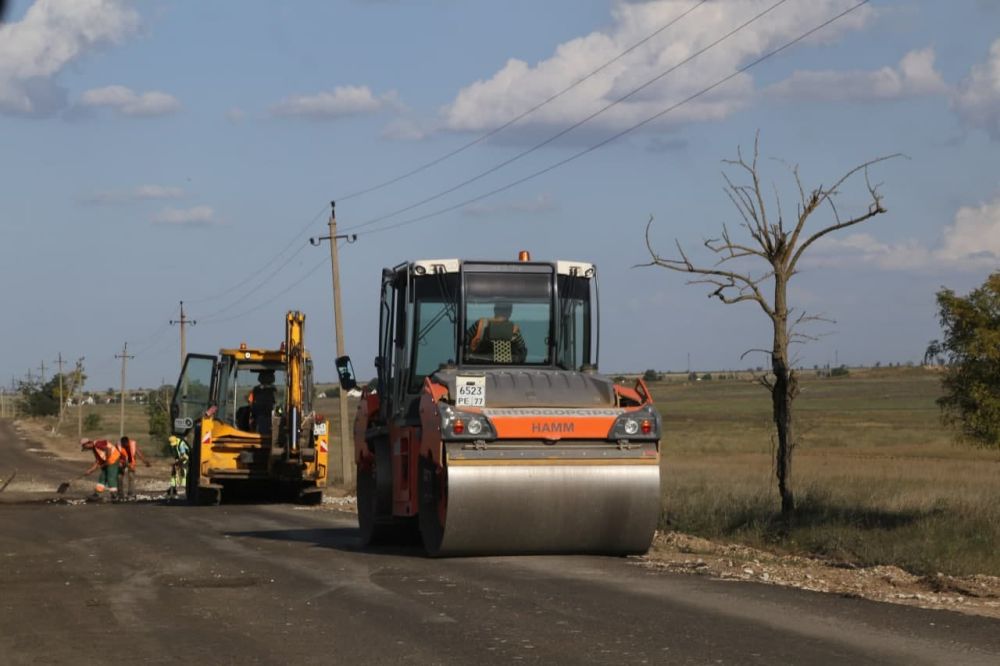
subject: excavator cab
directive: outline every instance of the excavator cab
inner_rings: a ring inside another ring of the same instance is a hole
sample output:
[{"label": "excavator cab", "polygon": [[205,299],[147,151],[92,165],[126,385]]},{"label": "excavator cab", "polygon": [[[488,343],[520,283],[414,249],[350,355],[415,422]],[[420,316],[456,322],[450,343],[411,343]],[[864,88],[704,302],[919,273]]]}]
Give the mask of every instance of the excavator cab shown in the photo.
[{"label": "excavator cab", "polygon": [[383,271],[380,300],[379,350],[375,363],[377,382],[363,393],[355,426],[359,521],[365,543],[396,538],[400,530],[419,529],[427,552],[437,555],[489,552],[644,552],[649,546],[659,515],[659,417],[641,380],[633,387],[620,386],[596,373],[599,328],[596,268],[590,263],[570,261],[534,262],[525,257],[518,261],[425,260],[404,263]]}]

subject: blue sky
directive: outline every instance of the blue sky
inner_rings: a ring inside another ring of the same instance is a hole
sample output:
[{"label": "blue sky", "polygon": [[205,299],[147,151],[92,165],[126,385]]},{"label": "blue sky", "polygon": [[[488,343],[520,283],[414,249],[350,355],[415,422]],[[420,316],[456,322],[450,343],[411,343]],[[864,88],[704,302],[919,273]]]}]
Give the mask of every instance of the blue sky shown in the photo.
[{"label": "blue sky", "polygon": [[[680,0],[342,1],[332,2],[55,0],[13,1],[0,31],[0,340],[0,383],[63,358],[85,357],[90,389],[118,385],[116,353],[129,341],[131,387],[173,382],[178,369],[177,301],[198,324],[188,332],[188,351],[212,351],[244,341],[261,347],[279,343],[287,309],[307,312],[307,338],[323,377],[332,379],[333,334],[327,249],[309,247],[307,237],[325,233],[328,200],[337,198],[341,228],[362,224],[439,193],[541,142],[665,71],[773,4],[776,0]],[[762,364],[739,356],[770,341],[766,320],[753,305],[723,306],[677,273],[633,266],[647,260],[642,229],[653,214],[656,246],[667,255],[675,238],[702,264],[701,241],[740,220],[723,192],[722,161],[750,148],[759,129],[763,172],[791,212],[797,195],[784,162],[798,164],[806,187],[827,184],[862,161],[900,151],[908,156],[874,167],[889,213],[818,244],[792,285],[792,304],[837,320],[813,330],[824,337],[797,350],[800,364],[919,361],[928,341],[938,335],[933,293],[942,285],[967,292],[1000,264],[1000,3],[987,0],[873,2],[663,118],[545,174],[475,203],[462,203],[556,163],[680,101],[857,3],[850,0],[787,0],[737,33],[574,131],[463,188],[364,229],[370,231],[446,207],[454,211],[361,238],[342,250],[347,347],[361,376],[373,372],[380,268],[408,259],[436,257],[505,258],[529,248],[535,258],[585,259],[599,264],[602,302],[602,370],[685,369],[717,369]],[[447,154],[568,86],[690,9],[683,19],[562,96],[489,139],[411,177],[363,196],[342,199]],[[847,213],[868,205],[860,179],[845,186],[838,201]]]}]

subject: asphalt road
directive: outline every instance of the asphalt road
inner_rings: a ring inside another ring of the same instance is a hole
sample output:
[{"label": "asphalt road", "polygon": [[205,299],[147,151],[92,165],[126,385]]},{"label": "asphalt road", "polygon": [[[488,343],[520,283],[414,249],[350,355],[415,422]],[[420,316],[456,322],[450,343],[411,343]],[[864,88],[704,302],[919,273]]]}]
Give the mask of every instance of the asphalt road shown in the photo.
[{"label": "asphalt road", "polygon": [[[1000,664],[1000,622],[943,611],[930,611],[763,585],[739,583],[654,571],[633,559],[574,556],[427,559],[414,547],[361,552],[354,516],[321,508],[250,504],[197,507],[154,501],[120,505],[56,504],[54,491],[0,493],[0,664],[174,663],[180,660],[215,664],[356,663],[487,664],[497,663],[816,664]],[[31,477],[39,488],[54,487],[81,466],[47,458],[0,422],[0,486],[16,466],[19,478]]]}]

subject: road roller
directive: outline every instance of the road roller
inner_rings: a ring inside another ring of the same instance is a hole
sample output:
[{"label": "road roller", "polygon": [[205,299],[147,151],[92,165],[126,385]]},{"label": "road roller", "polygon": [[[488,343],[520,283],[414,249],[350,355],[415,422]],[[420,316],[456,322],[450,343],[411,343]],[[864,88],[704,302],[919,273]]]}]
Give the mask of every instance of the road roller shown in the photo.
[{"label": "road roller", "polygon": [[[353,429],[360,533],[365,546],[419,537],[430,556],[531,553],[639,554],[649,550],[660,512],[660,453],[661,419],[641,378],[632,387],[618,384],[597,372],[599,315],[597,273],[594,264],[575,261],[534,261],[523,251],[516,261],[424,260],[406,262],[382,271],[376,378],[363,389]],[[357,386],[351,358],[335,359],[343,391]]]}]

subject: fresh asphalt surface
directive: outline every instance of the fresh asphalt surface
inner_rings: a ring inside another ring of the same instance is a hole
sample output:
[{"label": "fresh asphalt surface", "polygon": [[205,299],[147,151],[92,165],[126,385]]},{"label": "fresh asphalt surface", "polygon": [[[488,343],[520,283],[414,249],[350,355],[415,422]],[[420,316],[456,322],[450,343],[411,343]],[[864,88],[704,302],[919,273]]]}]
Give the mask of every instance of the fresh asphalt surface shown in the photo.
[{"label": "fresh asphalt surface", "polygon": [[552,556],[427,559],[416,547],[361,551],[355,517],[328,510],[277,504],[192,507],[159,501],[114,505],[52,503],[57,485],[84,468],[47,457],[0,421],[0,485],[17,468],[19,479],[50,480],[51,492],[0,493],[0,664],[174,663],[180,661],[215,664],[358,663],[483,664],[487,663],[870,664],[1000,664],[1000,621],[755,584],[737,583],[651,570],[626,557]]}]

